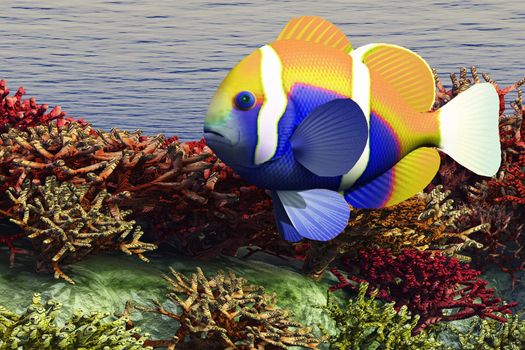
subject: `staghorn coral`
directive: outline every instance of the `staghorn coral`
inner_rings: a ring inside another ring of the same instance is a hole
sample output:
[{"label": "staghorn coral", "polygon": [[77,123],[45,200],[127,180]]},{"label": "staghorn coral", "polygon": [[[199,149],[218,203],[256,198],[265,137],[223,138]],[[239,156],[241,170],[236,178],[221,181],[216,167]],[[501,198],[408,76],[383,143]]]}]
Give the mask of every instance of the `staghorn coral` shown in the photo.
[{"label": "staghorn coral", "polygon": [[327,305],[323,307],[335,322],[336,334],[331,334],[321,327],[322,331],[330,344],[330,349],[337,350],[363,349],[390,350],[402,349],[409,350],[417,350],[421,349],[432,350],[442,349],[443,345],[431,335],[427,334],[425,330],[414,336],[412,333],[418,323],[419,316],[412,317],[404,305],[397,312],[394,308],[394,303],[383,303],[375,299],[378,290],[371,292],[369,298],[367,295],[368,285],[364,283],[359,285],[357,298],[348,300],[347,304],[342,307],[330,300],[330,291],[328,295]]},{"label": "staghorn coral", "polygon": [[[74,120],[70,117],[66,117],[66,113],[62,111],[60,106],[54,107],[51,112],[45,114],[48,108],[47,104],[38,105],[35,99],[23,100],[22,97],[26,92],[24,88],[20,87],[17,91],[14,96],[9,96],[10,90],[7,88],[5,80],[0,80],[0,132],[4,132],[7,127],[14,127],[21,129],[46,123],[51,120],[56,120],[60,124],[66,124]],[[77,122],[83,122],[81,119]]]},{"label": "staghorn coral", "polygon": [[487,186],[498,193],[494,199],[495,203],[500,203],[504,202],[525,205],[525,123],[522,122],[525,115],[525,106],[523,102],[523,95],[520,89],[517,98],[512,105],[514,107],[515,113],[513,117],[507,118],[505,126],[502,132],[503,156],[503,165],[496,179],[491,180],[487,182]]},{"label": "staghorn coral", "polygon": [[0,236],[0,245],[4,245],[8,248],[9,252],[9,263],[10,267],[13,267],[14,265],[16,254],[30,254],[30,252],[24,249],[19,248],[15,247],[14,242],[19,239],[25,236],[22,232],[18,234]]},{"label": "staghorn coral", "polygon": [[497,314],[511,314],[510,308],[514,307],[518,303],[503,303],[502,299],[495,297],[493,289],[486,289],[488,282],[478,278],[480,272],[472,269],[467,265],[454,258],[450,258],[440,254],[431,255],[431,251],[405,250],[400,255],[394,255],[390,250],[382,249],[361,250],[356,260],[349,260],[345,269],[348,275],[348,279],[336,269],[331,270],[341,283],[331,287],[331,291],[343,288],[356,289],[355,283],[369,283],[369,291],[377,289],[377,298],[389,302],[394,302],[397,309],[405,305],[412,314],[420,316],[418,324],[414,330],[416,334],[427,326],[442,321],[451,321],[478,316],[482,318],[489,318],[502,322],[507,320]]},{"label": "staghorn coral", "polygon": [[344,232],[332,240],[326,243],[312,242],[306,254],[304,270],[318,280],[332,261],[341,256],[354,256],[358,250],[368,247],[387,248],[396,253],[406,248],[414,248],[420,250],[438,251],[458,258],[462,260],[469,260],[468,256],[459,253],[469,248],[479,249],[484,246],[469,237],[472,233],[489,229],[488,224],[481,224],[459,230],[456,224],[459,219],[471,211],[467,208],[458,208],[454,205],[454,201],[448,198],[450,191],[443,192],[442,186],[437,186],[432,191],[415,196],[397,205],[391,207],[373,210],[357,210]]},{"label": "staghorn coral", "polygon": [[[443,184],[445,188],[453,191],[456,200],[461,199],[466,201],[465,195],[467,191],[467,186],[472,186],[477,182],[485,181],[485,178],[478,176],[464,168],[447,155],[442,154],[442,160],[440,169],[437,176],[434,180],[435,184]],[[515,116],[509,116],[503,115],[505,108],[505,98],[509,92],[516,90],[525,83],[525,78],[503,89],[486,73],[482,73],[483,79],[488,82],[494,85],[500,97],[500,137],[502,146],[503,158],[505,160],[509,146],[513,146],[517,140],[512,140],[514,125],[519,122],[517,101],[510,103],[515,111]],[[434,110],[440,108],[456,96],[467,89],[473,84],[481,83],[476,66],[472,66],[470,70],[471,78],[467,77],[467,69],[463,67],[460,70],[460,75],[459,80],[454,73],[450,74],[452,85],[451,89],[447,90],[443,85],[440,80],[435,69],[433,69],[437,88],[436,103],[435,101]]]},{"label": "staghorn coral", "polygon": [[[442,106],[448,102],[453,98],[470,87],[473,84],[481,83],[477,69],[475,66],[471,66],[470,70],[471,74],[471,78],[468,78],[467,69],[461,66],[460,70],[459,79],[454,72],[449,75],[453,86],[448,90],[444,87],[439,78],[436,70],[432,69],[436,83],[437,90],[436,95],[436,101],[434,108],[436,109]],[[497,82],[492,79],[488,73],[480,73],[485,81],[490,83],[495,87],[500,99],[500,115],[505,111],[505,98],[508,93],[517,89],[525,83],[525,77],[515,83],[503,88],[501,88]]]},{"label": "staghorn coral", "polygon": [[275,306],[275,294],[267,294],[262,287],[248,284],[245,279],[236,276],[231,272],[225,275],[221,270],[215,277],[207,278],[199,267],[189,278],[171,268],[171,276],[162,276],[169,283],[168,298],[177,308],[167,308],[155,300],[155,307],[134,306],[140,310],[157,313],[176,320],[180,325],[172,340],[156,341],[149,341],[145,344],[161,345],[173,349],[286,349],[291,346],[316,349],[319,342],[311,333],[310,328],[305,328],[300,324],[291,320],[289,311]]},{"label": "staghorn coral", "polygon": [[148,261],[142,254],[156,248],[155,244],[145,243],[140,241],[143,232],[133,219],[129,221],[125,219],[132,211],[120,211],[117,206],[110,207],[103,202],[110,196],[105,189],[98,192],[92,200],[88,199],[86,195],[89,190],[89,185],[84,185],[77,187],[70,183],[57,181],[55,177],[51,176],[45,179],[44,185],[31,185],[29,180],[25,180],[19,192],[11,188],[7,192],[18,215],[10,220],[20,226],[31,240],[37,253],[37,264],[51,265],[56,278],[63,278],[69,282],[74,283],[60,268],[59,263],[77,261],[88,255],[101,251],[118,250],[130,255],[135,254],[143,260]]},{"label": "staghorn coral", "polygon": [[502,323],[491,320],[477,320],[473,322],[468,332],[461,332],[453,330],[458,338],[461,348],[465,350],[474,350],[481,349],[485,350],[514,349],[518,350],[525,348],[525,323],[517,316],[506,317],[507,322]]},{"label": "staghorn coral", "polygon": [[[147,223],[153,239],[160,242],[170,239],[184,254],[211,257],[220,253],[235,254],[239,247],[249,245],[261,247],[281,247],[284,252],[292,251],[291,245],[283,243],[275,229],[270,198],[261,190],[246,184],[212,154],[203,141],[180,143],[175,137],[167,140],[160,134],[153,137],[142,136],[140,131],[130,132],[113,129],[110,133],[93,129],[90,124],[72,122],[60,127],[55,121],[48,124],[29,128],[25,131],[10,129],[0,137],[0,190],[10,187],[18,189],[26,177],[39,184],[46,176],[54,175],[61,181],[67,181],[76,185],[89,184],[95,189],[106,189],[112,196],[107,199],[108,204],[118,204],[121,208],[133,210],[136,219]],[[0,208],[5,213],[13,212],[8,201],[2,198],[0,193]]]},{"label": "staghorn coral", "polygon": [[[524,185],[525,169],[524,151],[525,125],[522,121],[525,114],[522,91],[518,88],[525,83],[525,78],[503,89],[487,74],[483,74],[483,78],[495,86],[500,96],[500,119],[499,124],[502,153],[502,165],[495,178],[491,179],[482,178],[470,172],[447,156],[442,155],[442,163],[438,175],[434,180],[434,184],[443,184],[446,189],[452,191],[453,199],[457,202],[469,207],[472,211],[460,219],[458,223],[459,228],[465,228],[477,225],[484,224],[491,227],[483,234],[474,233],[471,237],[484,246],[481,254],[476,254],[473,262],[480,268],[486,266],[487,260],[494,262],[504,271],[510,272],[514,278],[513,272],[525,268],[522,250],[525,213],[522,208],[525,191]],[[472,79],[468,78],[466,69],[462,67],[459,80],[455,75],[451,75],[452,85],[451,90],[446,90],[436,76],[436,81],[438,88],[438,96],[436,102],[436,107],[441,106],[473,83],[479,83],[480,81],[476,68],[472,67],[471,71]],[[505,98],[507,93],[517,89],[518,98],[510,103],[514,114],[504,114]]]},{"label": "staghorn coral", "polygon": [[112,320],[107,320],[109,313],[93,312],[87,314],[77,310],[63,325],[57,321],[61,311],[62,305],[53,299],[43,303],[40,294],[34,294],[31,305],[21,314],[10,311],[0,305],[0,350],[20,349],[31,350],[53,350],[57,349],[64,350],[87,349],[97,350],[110,349],[135,350],[153,348],[142,346],[148,335],[138,336],[140,329],[126,330],[127,319],[122,317]]}]

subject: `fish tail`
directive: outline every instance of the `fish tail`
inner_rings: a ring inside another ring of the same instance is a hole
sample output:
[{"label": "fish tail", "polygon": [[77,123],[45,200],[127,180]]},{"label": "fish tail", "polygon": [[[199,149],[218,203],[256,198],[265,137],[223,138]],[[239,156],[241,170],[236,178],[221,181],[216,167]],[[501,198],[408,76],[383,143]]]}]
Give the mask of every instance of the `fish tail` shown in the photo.
[{"label": "fish tail", "polygon": [[494,176],[501,165],[501,149],[499,135],[499,97],[493,85],[489,83],[476,84],[460,94],[442,108],[436,112],[439,120],[440,134],[439,148],[448,154],[460,164],[479,175],[486,176]]}]

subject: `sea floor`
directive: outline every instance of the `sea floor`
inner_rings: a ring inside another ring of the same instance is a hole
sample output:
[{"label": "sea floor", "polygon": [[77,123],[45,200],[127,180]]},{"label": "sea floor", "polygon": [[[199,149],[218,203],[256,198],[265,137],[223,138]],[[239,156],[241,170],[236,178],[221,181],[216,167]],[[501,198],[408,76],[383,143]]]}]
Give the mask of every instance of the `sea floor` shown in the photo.
[{"label": "sea floor", "polygon": [[[258,253],[246,260],[233,257],[222,257],[212,260],[204,261],[178,255],[168,251],[160,251],[150,255],[150,263],[145,263],[134,257],[130,257],[119,254],[105,254],[90,258],[65,268],[65,272],[73,278],[76,284],[72,285],[63,280],[55,280],[52,275],[35,272],[33,258],[22,255],[18,256],[14,267],[10,268],[5,264],[0,264],[0,304],[14,311],[20,311],[26,307],[33,293],[38,292],[42,294],[44,299],[53,298],[64,304],[63,318],[76,309],[106,311],[112,313],[121,313],[127,301],[132,301],[137,304],[150,305],[152,299],[165,301],[166,283],[161,277],[171,267],[185,274],[193,273],[196,267],[201,267],[206,274],[212,274],[221,269],[226,271],[230,270],[245,278],[251,283],[264,286],[266,291],[277,293],[277,305],[293,310],[295,319],[306,325],[312,326],[317,334],[319,324],[330,330],[332,326],[329,319],[318,306],[326,304],[327,288],[336,281],[328,272],[320,281],[315,281],[301,273],[295,262],[282,260],[269,255]],[[154,314],[133,312],[133,320],[142,330],[151,334],[153,338],[168,339],[172,337],[177,326],[173,320]],[[488,280],[493,288],[497,289],[499,295],[508,300],[522,300],[525,292],[525,283],[519,280],[513,289],[510,276],[496,268],[490,268],[482,277]],[[3,248],[0,252],[0,259],[8,259],[7,251]],[[464,328],[469,321],[456,322],[456,327]],[[454,340],[446,334],[441,339],[450,344]],[[335,298],[344,298],[343,292],[339,291],[334,294]]]}]

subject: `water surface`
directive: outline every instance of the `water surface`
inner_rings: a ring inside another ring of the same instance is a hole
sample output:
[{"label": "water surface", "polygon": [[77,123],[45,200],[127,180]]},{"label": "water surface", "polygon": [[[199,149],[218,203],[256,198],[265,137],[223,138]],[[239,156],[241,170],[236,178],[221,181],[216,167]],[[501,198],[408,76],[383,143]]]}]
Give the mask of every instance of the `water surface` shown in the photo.
[{"label": "water surface", "polygon": [[372,42],[394,43],[414,50],[440,71],[442,77],[448,82],[447,75],[461,66],[476,65],[504,84],[512,83],[525,75],[525,1],[430,1],[378,2],[358,0],[294,1],[260,0],[232,2],[207,0],[163,1],[155,0],[125,1],[91,0],[45,1],[19,0],[2,6],[0,13],[0,77],[7,80],[12,91],[22,84],[30,95],[52,106],[59,104],[72,116],[85,118],[99,128],[109,129],[115,127],[131,130],[139,128],[150,134],[156,133],[177,134],[184,140],[201,138],[203,117],[212,94],[229,69],[253,50],[273,40],[289,19],[295,16],[306,14],[323,16],[341,27],[356,47]]}]

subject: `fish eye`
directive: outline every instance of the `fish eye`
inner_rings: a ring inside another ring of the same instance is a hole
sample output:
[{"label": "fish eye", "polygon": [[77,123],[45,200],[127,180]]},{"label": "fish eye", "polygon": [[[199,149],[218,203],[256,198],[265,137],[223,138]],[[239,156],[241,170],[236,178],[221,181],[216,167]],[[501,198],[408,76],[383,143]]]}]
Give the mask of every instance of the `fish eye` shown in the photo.
[{"label": "fish eye", "polygon": [[235,98],[235,105],[241,110],[247,111],[248,110],[252,109],[255,105],[256,100],[254,94],[248,91],[241,91]]}]

